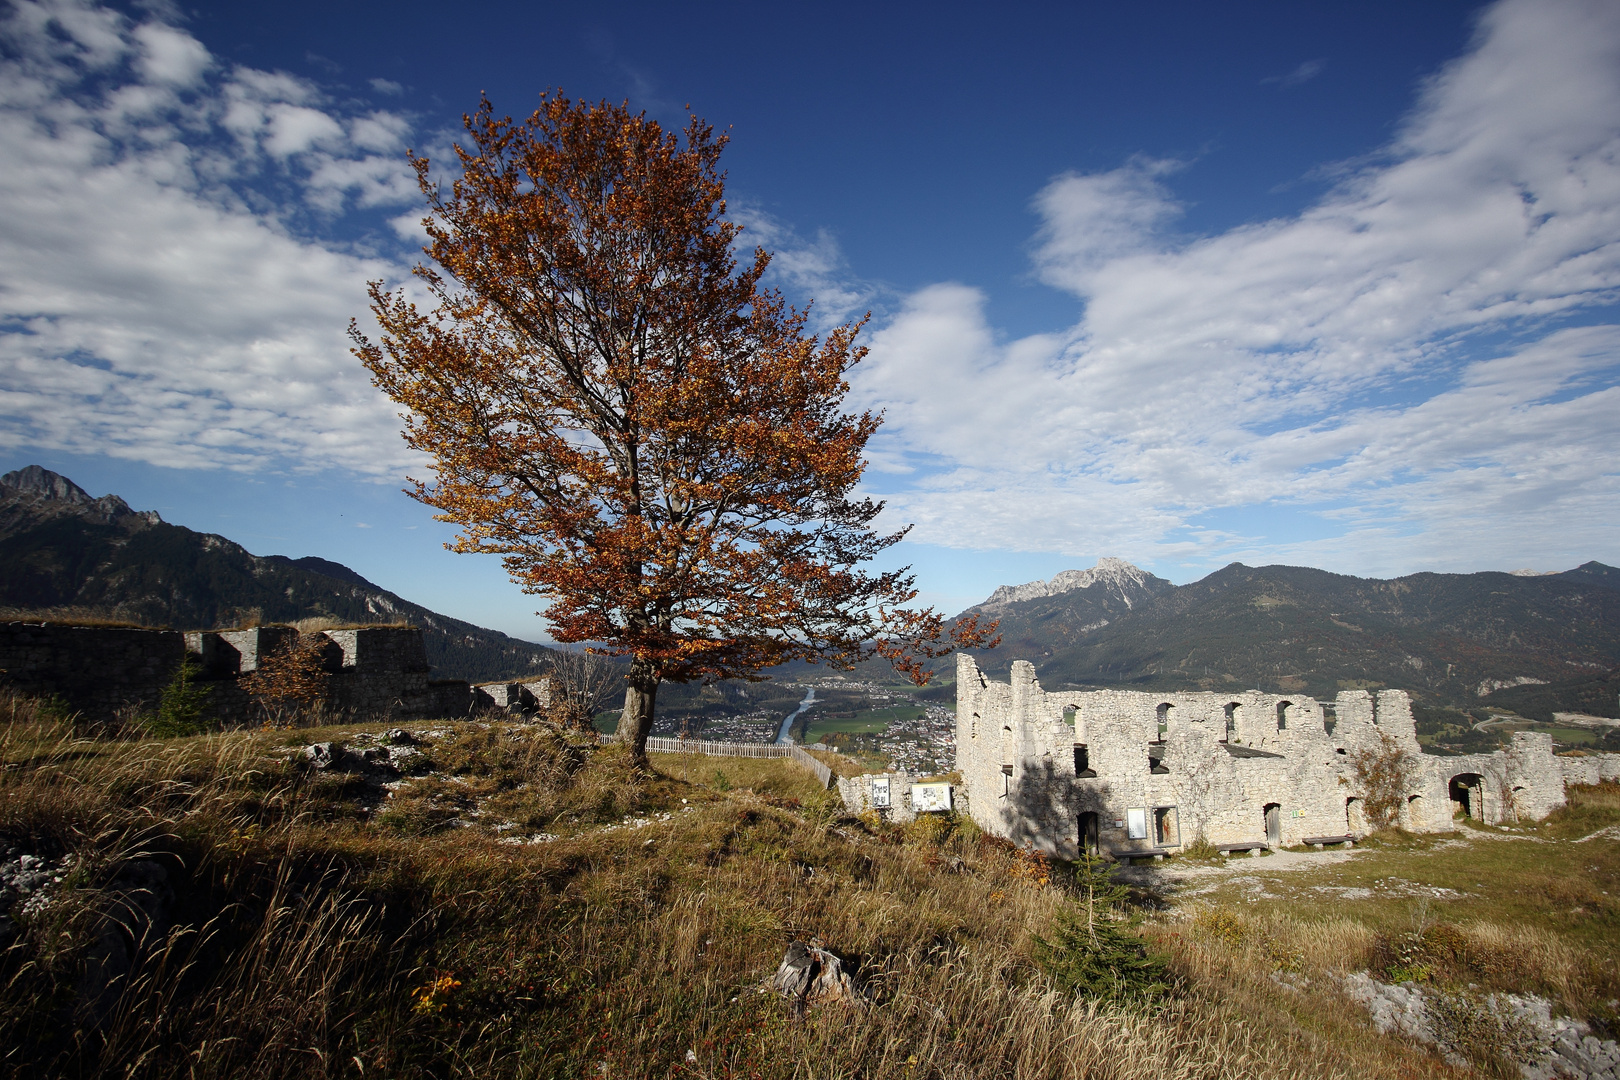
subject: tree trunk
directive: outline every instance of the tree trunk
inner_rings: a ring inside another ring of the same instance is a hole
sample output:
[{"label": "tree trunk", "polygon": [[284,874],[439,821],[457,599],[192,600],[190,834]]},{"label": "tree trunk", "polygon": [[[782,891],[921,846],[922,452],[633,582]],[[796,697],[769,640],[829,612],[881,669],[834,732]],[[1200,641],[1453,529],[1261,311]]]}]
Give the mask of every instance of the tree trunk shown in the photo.
[{"label": "tree trunk", "polygon": [[626,680],[625,701],[616,733],[616,740],[630,747],[632,758],[638,765],[646,762],[646,742],[653,724],[655,701],[660,678],[652,665],[638,658],[632,661],[630,672]]}]

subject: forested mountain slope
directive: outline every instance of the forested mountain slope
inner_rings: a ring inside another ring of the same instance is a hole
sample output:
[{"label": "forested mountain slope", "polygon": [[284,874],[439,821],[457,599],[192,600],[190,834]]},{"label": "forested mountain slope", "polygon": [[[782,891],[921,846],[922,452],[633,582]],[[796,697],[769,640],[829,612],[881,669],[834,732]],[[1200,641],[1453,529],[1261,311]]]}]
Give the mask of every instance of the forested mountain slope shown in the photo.
[{"label": "forested mountain slope", "polygon": [[1438,700],[1475,702],[1500,687],[1539,682],[1558,683],[1604,675],[1620,663],[1620,572],[1594,561],[1562,574],[1417,574],[1391,580],[1357,578],[1309,568],[1233,564],[1185,587],[1165,585],[1121,611],[1119,600],[1091,587],[1010,603],[987,603],[968,610],[1002,618],[1003,646],[983,658],[988,669],[1002,675],[1012,659],[1030,659],[1047,687],[1096,684],[1263,689],[1331,696],[1341,688],[1390,686],[1408,689]]},{"label": "forested mountain slope", "polygon": [[247,618],[281,623],[321,615],[352,623],[406,621],[421,628],[435,677],[483,680],[534,673],[549,654],[549,649],[431,611],[377,586],[346,566],[315,557],[256,556],[226,538],[164,523],[154,511],[135,512],[114,494],[94,499],[66,478],[33,465],[0,477],[0,605],[15,609],[81,608],[140,624],[190,630],[232,626]]}]

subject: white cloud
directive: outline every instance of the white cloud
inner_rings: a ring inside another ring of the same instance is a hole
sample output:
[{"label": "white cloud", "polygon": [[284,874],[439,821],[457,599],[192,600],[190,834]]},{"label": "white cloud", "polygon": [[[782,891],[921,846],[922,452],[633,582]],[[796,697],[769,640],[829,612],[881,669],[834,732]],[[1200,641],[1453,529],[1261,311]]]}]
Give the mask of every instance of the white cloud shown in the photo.
[{"label": "white cloud", "polygon": [[[183,29],[60,0],[21,1],[0,26],[8,56],[0,76],[0,290],[0,444],[96,453],[182,467],[344,469],[393,478],[410,457],[398,437],[395,411],[348,352],[347,320],[366,314],[365,281],[402,276],[403,265],[301,238],[290,225],[297,206],[276,193],[285,184],[327,215],[355,206],[393,206],[420,198],[398,153],[374,154],[410,130],[402,119],[380,111],[354,117],[331,106],[316,86],[288,75],[220,65]],[[83,80],[89,66],[110,75],[102,84]]]},{"label": "white cloud", "polygon": [[781,289],[791,297],[814,297],[809,325],[819,334],[861,315],[874,303],[875,288],[853,275],[835,238],[825,230],[819,230],[814,240],[805,240],[786,224],[757,206],[736,200],[729,208],[729,217],[744,227],[737,244],[739,263],[751,262],[753,249],[761,246],[772,252],[772,261],[764,283]]},{"label": "white cloud", "polygon": [[186,88],[194,86],[213,62],[207,48],[189,35],[172,27],[156,24],[145,24],[135,28],[131,35],[141,48],[138,70],[147,82]]},{"label": "white cloud", "polygon": [[340,124],[321,110],[276,103],[266,110],[268,133],[264,143],[264,149],[274,157],[286,157],[303,152],[318,144],[324,147],[334,146],[342,140],[344,132]]},{"label": "white cloud", "polygon": [[[1471,50],[1424,84],[1418,104],[1387,151],[1301,214],[1192,240],[1165,235],[1178,211],[1162,164],[1140,159],[1108,174],[1059,176],[1034,199],[1044,222],[1033,257],[1038,275],[1083,302],[1084,317],[1065,335],[1002,344],[982,316],[980,296],[958,285],[923,290],[879,334],[856,387],[866,401],[889,405],[890,424],[876,447],[887,470],[913,468],[918,479],[887,496],[898,518],[919,522],[914,539],[956,546],[1199,559],[1291,557],[1370,572],[1522,559],[1550,549],[1615,557],[1620,490],[1612,449],[1620,435],[1620,327],[1568,325],[1604,316],[1620,295],[1620,8],[1600,2],[1511,2],[1486,11]],[[1250,513],[1308,515],[1320,537],[1290,542],[1268,528],[1209,527],[1211,512],[1226,523]]]},{"label": "white cloud", "polygon": [[1325,57],[1304,61],[1286,75],[1269,77],[1261,80],[1262,84],[1276,83],[1285,88],[1290,88],[1304,83],[1318,76],[1328,66]]}]

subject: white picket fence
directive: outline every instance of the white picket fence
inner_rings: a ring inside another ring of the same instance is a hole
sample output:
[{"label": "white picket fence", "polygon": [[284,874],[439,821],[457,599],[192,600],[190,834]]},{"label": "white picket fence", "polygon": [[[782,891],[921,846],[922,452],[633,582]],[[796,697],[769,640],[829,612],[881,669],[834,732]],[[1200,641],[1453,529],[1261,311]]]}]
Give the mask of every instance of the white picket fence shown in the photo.
[{"label": "white picket fence", "polygon": [[[727,742],[663,737],[649,737],[645,746],[648,752],[697,754],[701,755],[755,758],[790,758],[813,773],[824,787],[831,785],[833,773],[828,766],[811,755],[797,744]],[[610,734],[600,734],[599,739],[603,745],[613,742],[615,737]]]}]

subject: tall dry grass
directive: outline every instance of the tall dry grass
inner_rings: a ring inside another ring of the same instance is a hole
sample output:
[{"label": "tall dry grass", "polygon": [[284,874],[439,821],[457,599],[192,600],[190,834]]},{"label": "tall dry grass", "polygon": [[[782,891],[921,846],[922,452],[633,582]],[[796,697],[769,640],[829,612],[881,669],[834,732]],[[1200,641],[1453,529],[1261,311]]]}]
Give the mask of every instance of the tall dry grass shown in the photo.
[{"label": "tall dry grass", "polygon": [[[571,832],[550,843],[511,847],[476,826],[410,836],[388,826],[361,777],[314,773],[290,757],[285,735],[252,732],[125,744],[79,739],[56,718],[22,709],[0,733],[0,835],[43,852],[72,854],[78,869],[0,958],[1,1069],[16,1077],[656,1076],[749,1077],[1273,1077],[1426,1074],[1432,1062],[1355,1026],[1344,1010],[1302,1010],[1269,976],[1218,965],[1172,939],[1165,947],[1183,975],[1179,996],[1157,1012],[1102,1008],[1057,996],[1032,958],[1030,943],[1068,898],[1015,873],[1015,854],[965,828],[873,829],[845,817],[788,762],[654,757],[654,774],[637,773],[619,752],[586,749],[512,725],[458,725],[424,750],[444,774],[433,782],[476,791],[466,815],[524,800],[541,821],[577,815]],[[97,1018],[84,1002],[84,973],[117,895],[120,868],[141,861],[164,865],[174,897],[139,949],[115,1006]],[[758,990],[791,939],[816,937],[845,958],[868,996],[865,1007],[824,1006],[795,1024],[780,999]],[[1321,940],[1323,955],[1347,944]],[[654,823],[627,827],[631,813]]]}]

